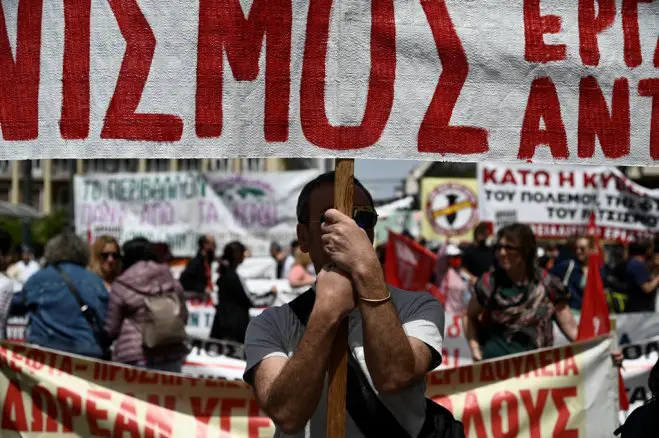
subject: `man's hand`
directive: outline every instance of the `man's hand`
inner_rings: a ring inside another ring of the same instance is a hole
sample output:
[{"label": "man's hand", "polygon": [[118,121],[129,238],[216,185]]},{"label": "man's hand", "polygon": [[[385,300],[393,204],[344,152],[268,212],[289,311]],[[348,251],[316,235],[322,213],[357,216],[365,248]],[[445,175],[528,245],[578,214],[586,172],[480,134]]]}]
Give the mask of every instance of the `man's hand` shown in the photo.
[{"label": "man's hand", "polygon": [[329,209],[324,213],[325,221],[321,226],[323,248],[333,262],[341,269],[351,274],[356,271],[372,269],[374,267],[380,268],[379,262],[371,241],[365,231],[360,228],[354,221],[354,220],[335,209]]},{"label": "man's hand", "polygon": [[314,310],[330,317],[331,320],[338,321],[347,316],[356,306],[355,294],[351,280],[346,272],[333,265],[325,265],[317,276],[316,287],[316,298]]}]

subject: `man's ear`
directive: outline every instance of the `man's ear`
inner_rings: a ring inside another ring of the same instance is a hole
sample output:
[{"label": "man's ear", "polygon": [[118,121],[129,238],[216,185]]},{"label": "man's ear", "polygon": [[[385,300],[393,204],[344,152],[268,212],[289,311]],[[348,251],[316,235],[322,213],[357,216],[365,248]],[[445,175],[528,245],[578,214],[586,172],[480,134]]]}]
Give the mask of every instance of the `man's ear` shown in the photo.
[{"label": "man's ear", "polygon": [[297,234],[298,243],[301,251],[307,253],[309,252],[308,229],[308,227],[304,224],[297,224],[296,230]]}]

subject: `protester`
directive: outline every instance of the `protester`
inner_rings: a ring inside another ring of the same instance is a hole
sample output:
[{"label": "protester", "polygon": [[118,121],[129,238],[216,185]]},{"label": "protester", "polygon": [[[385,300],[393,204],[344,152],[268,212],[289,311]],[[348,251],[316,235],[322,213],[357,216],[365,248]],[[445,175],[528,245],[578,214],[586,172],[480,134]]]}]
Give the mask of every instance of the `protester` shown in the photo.
[{"label": "protester", "polygon": [[625,312],[655,312],[655,305],[656,291],[659,286],[659,275],[655,275],[651,276],[647,266],[650,250],[650,245],[645,242],[632,242],[628,246],[629,259],[626,266],[626,273],[628,300],[625,306]]},{"label": "protester", "polygon": [[494,261],[494,255],[491,248],[487,244],[487,240],[490,235],[490,227],[484,222],[478,224],[474,231],[474,240],[473,244],[466,248],[463,255],[462,260],[463,265],[467,273],[470,274],[470,280],[472,284],[485,273],[489,271],[493,265]]},{"label": "protester", "polygon": [[[90,258],[88,245],[73,233],[65,232],[51,239],[45,247],[44,255],[46,266],[31,277],[24,286],[21,292],[14,296],[11,307],[11,315],[29,315],[29,327],[26,341],[32,344],[76,354],[97,358],[103,358],[105,352],[102,340],[102,322],[105,318],[108,299],[108,293],[101,279],[87,268]],[[92,328],[91,324],[83,314],[82,308],[94,316],[101,326]],[[81,304],[75,295],[80,297]]]},{"label": "protester", "polygon": [[651,371],[648,380],[648,385],[652,394],[651,400],[644,405],[635,409],[628,417],[623,425],[615,431],[615,435],[619,435],[623,438],[632,438],[652,436],[656,436],[659,426],[659,406],[657,400],[659,393],[659,361],[657,361]]},{"label": "protester", "polygon": [[[306,324],[299,319],[290,304],[268,309],[250,323],[246,339],[246,371],[243,379],[253,386],[259,405],[277,425],[275,436],[312,437],[326,436],[326,404],[320,401],[325,385],[328,360],[338,326],[344,318],[349,318],[349,338],[350,352],[359,363],[357,372],[366,374],[379,399],[386,401],[386,408],[410,436],[418,436],[425,419],[425,374],[440,363],[444,316],[440,303],[427,293],[411,293],[387,287],[384,274],[372,245],[377,218],[371,196],[359,181],[355,179],[354,211],[351,218],[333,209],[335,172],[328,172],[314,179],[302,189],[297,206],[297,232],[301,250],[309,253],[318,274],[316,286],[294,300],[300,310],[309,315]],[[349,399],[345,436],[354,437],[364,436],[363,427],[378,427],[383,421],[373,418],[352,417]],[[377,436],[400,436],[390,433]]]},{"label": "protester", "polygon": [[544,256],[540,257],[538,263],[541,268],[551,272],[555,268],[558,263],[560,252],[559,245],[555,242],[549,242],[544,250]]},{"label": "protester", "polygon": [[297,239],[291,242],[289,252],[285,260],[283,269],[282,278],[288,278],[290,271],[295,263],[295,255],[296,251],[299,247],[299,243]]},{"label": "protester", "polygon": [[120,250],[119,245],[116,239],[110,236],[100,236],[95,241],[92,247],[92,253],[91,257],[90,270],[100,276],[105,286],[109,291],[112,283],[120,273],[121,266],[120,261]]},{"label": "protester", "polygon": [[583,295],[586,283],[589,256],[594,250],[594,243],[592,239],[584,236],[576,239],[575,246],[575,257],[570,260],[565,260],[558,263],[550,272],[559,279],[561,280],[563,287],[567,288],[570,294],[569,303],[570,308],[580,310],[582,306]]},{"label": "protester", "polygon": [[276,264],[276,278],[280,279],[283,278],[284,266],[287,256],[286,252],[282,248],[277,242],[271,242],[270,253],[272,257]]},{"label": "protester", "polygon": [[[221,339],[244,343],[246,330],[250,320],[249,311],[255,305],[248,295],[248,291],[242,279],[237,271],[238,266],[244,261],[247,249],[242,243],[235,241],[227,244],[224,248],[222,257],[220,261],[220,276],[218,280],[218,302],[210,336],[215,339]],[[261,304],[265,306],[271,305],[276,296],[272,293],[267,295]]]},{"label": "protester", "polygon": [[295,263],[289,273],[288,280],[291,287],[295,289],[313,285],[315,283],[316,277],[310,273],[309,274],[308,266],[312,263],[310,255],[298,248],[295,255]]},{"label": "protester", "polygon": [[469,302],[470,288],[468,281],[461,273],[462,258],[461,260],[462,251],[455,244],[448,244],[441,247],[438,253],[435,272],[435,280],[441,294],[444,298],[444,307],[445,311],[456,314],[463,313],[466,309],[467,303]]},{"label": "protester", "polygon": [[577,336],[578,326],[568,306],[569,292],[562,285],[558,279],[538,267],[536,258],[537,250],[535,238],[529,226],[521,224],[512,224],[501,229],[498,233],[495,247],[496,259],[494,268],[480,279],[475,287],[474,293],[463,321],[466,335],[474,360],[488,359],[553,346],[552,319],[555,318],[559,326],[569,340],[574,341]]},{"label": "protester", "polygon": [[25,284],[29,278],[35,274],[42,266],[34,259],[34,255],[32,249],[26,245],[21,245],[19,251],[19,260],[7,269],[7,275],[21,284]]},{"label": "protester", "polygon": [[[112,357],[113,361],[161,371],[180,372],[188,350],[183,340],[151,346],[147,345],[145,337],[146,325],[150,323],[150,310],[147,306],[153,302],[153,297],[165,294],[171,294],[173,303],[178,304],[170,318],[176,323],[175,317],[180,319],[179,328],[183,330],[183,339],[185,334],[185,325],[188,315],[187,308],[180,283],[174,279],[168,266],[157,262],[158,255],[150,242],[144,238],[135,238],[123,244],[123,272],[112,285],[105,327],[105,331],[110,339],[115,340]],[[157,327],[154,329],[165,330],[170,327]]]},{"label": "protester", "polygon": [[12,260],[12,250],[13,240],[10,234],[4,229],[0,227],[0,339],[6,339],[6,325],[13,295],[20,290],[20,285],[6,275],[6,271]]},{"label": "protester", "polygon": [[198,250],[197,254],[188,264],[182,273],[179,280],[185,291],[191,292],[195,292],[201,295],[207,295],[212,293],[214,289],[212,278],[212,264],[215,259],[216,245],[214,236],[207,234],[200,237],[198,241]]}]

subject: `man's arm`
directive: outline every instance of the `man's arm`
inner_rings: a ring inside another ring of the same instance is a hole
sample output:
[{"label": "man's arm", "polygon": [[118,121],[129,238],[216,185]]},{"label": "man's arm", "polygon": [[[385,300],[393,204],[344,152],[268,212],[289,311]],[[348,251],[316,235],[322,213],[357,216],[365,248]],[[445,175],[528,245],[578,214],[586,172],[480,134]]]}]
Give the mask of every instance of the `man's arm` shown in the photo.
[{"label": "man's arm", "polygon": [[[407,336],[402,326],[401,321],[391,300],[380,303],[370,303],[360,299],[358,304],[362,316],[363,328],[364,353],[367,366],[374,385],[377,391],[384,393],[394,393],[406,388],[423,379],[430,368],[432,357],[431,349],[421,340]],[[373,268],[353,271],[353,280],[358,296],[367,299],[379,299],[387,297],[389,291],[384,279],[382,269]]]},{"label": "man's arm", "polygon": [[[322,269],[317,278],[315,303],[306,326],[305,332],[290,359],[286,359],[285,349],[280,340],[288,336],[280,331],[291,329],[291,320],[281,324],[281,328],[257,319],[248,328],[246,339],[248,366],[250,366],[250,350],[254,351],[257,360],[263,359],[256,365],[253,384],[257,400],[262,408],[284,432],[290,434],[300,431],[310,419],[317,407],[324,386],[329,357],[339,324],[355,307],[351,281],[346,274],[332,268]],[[258,323],[264,324],[257,328]]]},{"label": "man's arm", "polygon": [[641,288],[645,294],[650,294],[654,292],[659,286],[659,275],[654,277],[648,281],[640,285]]},{"label": "man's arm", "polygon": [[256,368],[254,380],[254,388],[257,401],[265,413],[287,434],[299,432],[304,427],[315,411],[323,389],[329,357],[339,321],[332,321],[314,310],[311,314],[304,334],[293,356],[289,359],[277,356],[265,359]]}]

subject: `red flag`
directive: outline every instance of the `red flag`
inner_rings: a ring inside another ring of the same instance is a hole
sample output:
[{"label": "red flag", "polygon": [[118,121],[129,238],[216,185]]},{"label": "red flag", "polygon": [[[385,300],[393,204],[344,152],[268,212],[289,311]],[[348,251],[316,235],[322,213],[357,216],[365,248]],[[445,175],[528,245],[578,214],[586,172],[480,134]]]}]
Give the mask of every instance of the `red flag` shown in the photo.
[{"label": "red flag", "polygon": [[[593,252],[590,256],[588,262],[588,269],[578,332],[578,341],[584,340],[610,332],[610,317],[602,280],[600,270],[603,265],[603,261],[597,228],[595,221],[595,215],[593,211],[590,216],[586,232],[590,236],[594,239],[594,245]],[[629,403],[620,371],[618,372],[619,405],[622,410],[629,410]]]},{"label": "red flag", "polygon": [[415,291],[427,290],[426,289],[435,264],[436,255],[415,241],[396,233],[389,231],[389,236],[386,249],[384,270],[386,282],[395,287],[406,290]]}]

